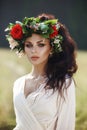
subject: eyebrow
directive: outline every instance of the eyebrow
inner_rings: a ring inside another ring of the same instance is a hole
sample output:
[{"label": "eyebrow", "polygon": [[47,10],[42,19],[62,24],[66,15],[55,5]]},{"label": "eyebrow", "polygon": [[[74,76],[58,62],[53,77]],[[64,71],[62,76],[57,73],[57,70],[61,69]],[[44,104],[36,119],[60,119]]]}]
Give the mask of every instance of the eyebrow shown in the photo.
[{"label": "eyebrow", "polygon": [[[43,42],[43,40],[40,40],[35,43],[38,43]],[[32,44],[32,42],[30,41],[25,41],[25,44],[27,42]]]},{"label": "eyebrow", "polygon": [[37,43],[43,42],[43,40],[39,40],[41,41],[37,41]]}]

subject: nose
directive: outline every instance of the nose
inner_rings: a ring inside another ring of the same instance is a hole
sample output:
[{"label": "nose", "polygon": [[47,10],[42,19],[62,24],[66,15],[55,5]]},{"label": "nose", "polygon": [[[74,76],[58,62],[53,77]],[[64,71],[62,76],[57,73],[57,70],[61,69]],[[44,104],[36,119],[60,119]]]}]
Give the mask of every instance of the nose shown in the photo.
[{"label": "nose", "polygon": [[36,49],[37,51],[36,46],[33,46],[31,50],[32,53],[36,53]]}]

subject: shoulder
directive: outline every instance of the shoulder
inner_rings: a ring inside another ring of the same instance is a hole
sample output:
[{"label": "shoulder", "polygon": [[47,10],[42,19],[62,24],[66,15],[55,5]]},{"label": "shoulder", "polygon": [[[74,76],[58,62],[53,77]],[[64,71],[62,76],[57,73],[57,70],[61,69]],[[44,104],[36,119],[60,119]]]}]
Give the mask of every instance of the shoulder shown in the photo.
[{"label": "shoulder", "polygon": [[22,84],[23,85],[25,81],[26,75],[22,76],[15,80],[13,84],[13,91],[17,89],[17,90],[21,88]]},{"label": "shoulder", "polygon": [[73,88],[74,90],[75,86],[75,82],[73,78],[66,78],[66,83],[68,86],[68,88]]},{"label": "shoulder", "polygon": [[70,87],[75,87],[75,82],[74,78],[67,75],[66,75],[65,80],[65,84],[67,88],[67,86]]},{"label": "shoulder", "polygon": [[14,85],[20,84],[24,79],[25,77],[25,75],[20,77],[14,81]]},{"label": "shoulder", "polygon": [[65,88],[65,94],[64,95],[68,98],[76,96],[75,95],[75,82],[73,78],[66,78],[66,83],[68,86],[66,90]]}]

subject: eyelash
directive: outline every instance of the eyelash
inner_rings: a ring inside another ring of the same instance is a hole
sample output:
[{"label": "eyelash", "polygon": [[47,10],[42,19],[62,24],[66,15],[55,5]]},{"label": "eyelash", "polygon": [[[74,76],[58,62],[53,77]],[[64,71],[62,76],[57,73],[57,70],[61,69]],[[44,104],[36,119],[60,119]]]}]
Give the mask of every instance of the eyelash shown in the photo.
[{"label": "eyelash", "polygon": [[30,48],[33,46],[30,44],[25,44],[25,47]]},{"label": "eyelash", "polygon": [[[25,44],[25,47],[30,48],[34,46],[31,44]],[[43,43],[39,43],[38,46],[40,47],[44,47],[46,45]]]},{"label": "eyelash", "polygon": [[43,43],[38,44],[39,47],[44,47],[46,45]]}]

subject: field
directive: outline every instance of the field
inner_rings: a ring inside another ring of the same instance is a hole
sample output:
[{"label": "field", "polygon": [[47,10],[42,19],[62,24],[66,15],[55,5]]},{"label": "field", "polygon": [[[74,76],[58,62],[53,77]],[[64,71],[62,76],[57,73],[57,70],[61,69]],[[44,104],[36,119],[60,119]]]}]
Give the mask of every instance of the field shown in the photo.
[{"label": "field", "polygon": [[[17,57],[15,53],[7,49],[0,49],[0,84],[0,130],[12,130],[12,129],[15,125],[15,115],[13,109],[12,92],[13,82],[19,77],[23,75],[28,73],[30,71],[31,67],[31,66],[27,60],[26,56],[24,56],[20,58]],[[75,74],[74,76],[76,83],[76,130],[87,130],[87,102],[86,104],[87,96],[87,61],[87,52],[82,51],[78,51],[77,57],[78,69],[76,76]]]}]

